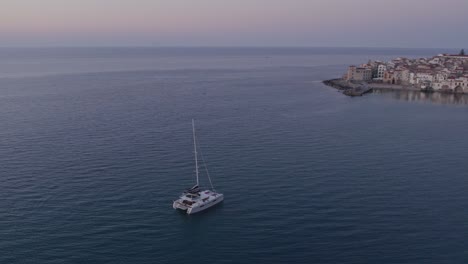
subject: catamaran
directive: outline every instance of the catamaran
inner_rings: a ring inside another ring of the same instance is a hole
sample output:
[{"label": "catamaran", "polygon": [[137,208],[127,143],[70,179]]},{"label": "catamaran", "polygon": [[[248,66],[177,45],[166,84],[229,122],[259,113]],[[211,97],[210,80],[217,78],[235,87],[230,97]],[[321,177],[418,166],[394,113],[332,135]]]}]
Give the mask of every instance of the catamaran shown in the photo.
[{"label": "catamaran", "polygon": [[193,119],[192,120],[193,139],[194,145],[195,167],[196,180],[196,184],[192,187],[183,192],[179,198],[173,202],[173,208],[182,210],[189,214],[193,214],[207,209],[223,201],[224,195],[216,192],[213,186],[208,170],[204,161],[202,152],[201,155],[204,165],[212,190],[201,190],[199,183],[199,168],[198,161],[197,142],[195,132],[195,123]]}]

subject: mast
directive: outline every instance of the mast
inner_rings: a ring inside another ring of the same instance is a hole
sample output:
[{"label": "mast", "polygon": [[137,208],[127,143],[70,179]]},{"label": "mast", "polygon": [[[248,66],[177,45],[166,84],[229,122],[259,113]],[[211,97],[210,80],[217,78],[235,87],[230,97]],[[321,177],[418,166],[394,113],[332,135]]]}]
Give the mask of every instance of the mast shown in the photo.
[{"label": "mast", "polygon": [[195,123],[193,118],[192,121],[193,136],[194,148],[195,163],[196,175],[196,183],[198,187],[199,185],[199,173],[198,166],[197,149],[196,143],[195,128]]}]

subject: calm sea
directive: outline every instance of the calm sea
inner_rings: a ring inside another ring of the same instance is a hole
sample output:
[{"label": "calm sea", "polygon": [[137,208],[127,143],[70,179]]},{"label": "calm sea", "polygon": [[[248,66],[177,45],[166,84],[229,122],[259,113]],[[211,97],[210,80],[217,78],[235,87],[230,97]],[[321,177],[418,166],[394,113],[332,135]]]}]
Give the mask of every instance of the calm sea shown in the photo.
[{"label": "calm sea", "polygon": [[[321,84],[321,80],[340,76],[349,64],[358,64],[371,59],[388,59],[399,56],[420,57],[445,52],[441,50],[372,49],[206,48],[104,48],[18,49],[0,48],[0,263],[370,263],[468,263],[468,107],[466,97],[425,96],[418,93],[383,93],[351,98]],[[173,210],[171,204],[181,191],[194,183],[191,131],[191,117],[197,120],[199,139],[217,190],[225,194],[225,203],[205,213],[188,216]]]}]

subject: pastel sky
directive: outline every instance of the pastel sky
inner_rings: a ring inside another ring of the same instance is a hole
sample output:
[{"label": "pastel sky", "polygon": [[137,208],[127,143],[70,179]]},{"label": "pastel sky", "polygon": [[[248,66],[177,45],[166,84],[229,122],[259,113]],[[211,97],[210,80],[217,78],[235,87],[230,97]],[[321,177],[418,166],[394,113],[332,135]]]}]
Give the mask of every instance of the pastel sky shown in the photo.
[{"label": "pastel sky", "polygon": [[0,0],[0,46],[91,46],[95,45],[118,46],[293,46],[332,46],[457,48],[468,47],[468,0],[255,0]]}]

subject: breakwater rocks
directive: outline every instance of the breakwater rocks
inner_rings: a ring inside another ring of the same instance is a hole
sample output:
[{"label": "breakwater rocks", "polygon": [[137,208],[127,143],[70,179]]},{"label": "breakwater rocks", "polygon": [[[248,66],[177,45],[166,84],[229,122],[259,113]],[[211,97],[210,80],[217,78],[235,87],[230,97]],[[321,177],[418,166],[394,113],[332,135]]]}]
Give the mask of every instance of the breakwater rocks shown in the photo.
[{"label": "breakwater rocks", "polygon": [[323,81],[323,85],[324,84],[331,87],[335,88],[339,90],[346,90],[352,88],[347,83],[347,82],[342,79],[329,79],[331,80],[327,80]]},{"label": "breakwater rocks", "polygon": [[377,83],[371,82],[372,83],[362,82],[351,82],[341,79],[332,79],[330,80],[326,80],[322,82],[326,85],[332,87],[341,91],[348,96],[361,96],[365,94],[370,93],[377,90],[392,91],[420,91],[422,90],[411,86],[407,86],[392,84]]},{"label": "breakwater rocks", "polygon": [[355,96],[361,96],[367,93],[371,93],[372,91],[372,87],[369,87],[367,83],[353,83],[346,81],[342,79],[333,79],[329,80],[326,80],[322,82],[326,85],[337,89],[343,91],[343,94],[354,97]]}]

